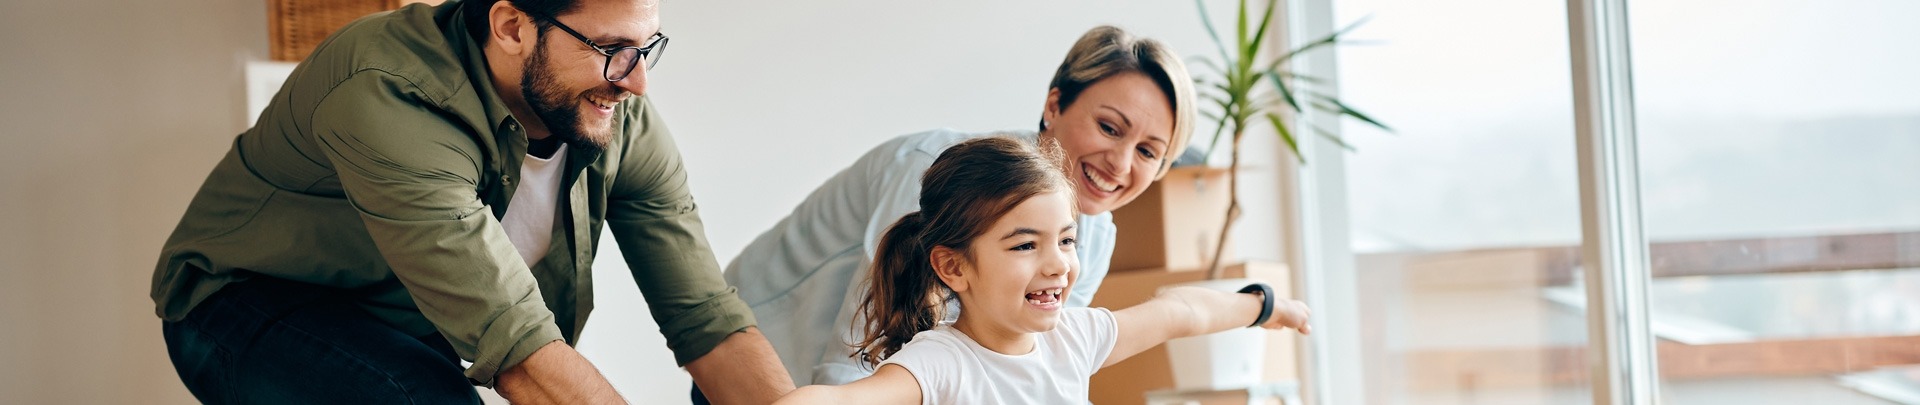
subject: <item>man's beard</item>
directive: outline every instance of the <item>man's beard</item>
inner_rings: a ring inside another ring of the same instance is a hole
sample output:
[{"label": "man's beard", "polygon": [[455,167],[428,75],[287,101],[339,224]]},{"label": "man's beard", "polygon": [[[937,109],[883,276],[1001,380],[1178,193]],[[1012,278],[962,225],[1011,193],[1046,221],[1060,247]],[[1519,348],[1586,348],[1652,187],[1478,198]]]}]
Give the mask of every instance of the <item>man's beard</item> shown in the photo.
[{"label": "man's beard", "polygon": [[[548,60],[545,46],[536,46],[536,50],[524,64],[521,85],[523,98],[548,130],[551,136],[555,136],[576,148],[585,148],[597,151],[606,149],[612,134],[612,122],[605,128],[586,128],[581,121],[582,112],[579,105],[583,95],[568,94],[563,85],[557,81]],[[616,94],[622,90],[609,86],[598,90]]]}]

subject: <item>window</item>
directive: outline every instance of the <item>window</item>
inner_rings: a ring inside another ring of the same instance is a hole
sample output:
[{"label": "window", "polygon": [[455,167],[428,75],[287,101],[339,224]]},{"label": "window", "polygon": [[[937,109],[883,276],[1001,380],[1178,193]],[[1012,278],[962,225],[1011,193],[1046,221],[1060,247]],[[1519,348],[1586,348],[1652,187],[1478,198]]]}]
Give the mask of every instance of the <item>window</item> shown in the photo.
[{"label": "window", "polygon": [[1662,394],[1670,403],[1867,404],[1920,402],[1920,362],[1912,354],[1920,344],[1920,101],[1919,27],[1909,23],[1920,11],[1920,3],[1908,1],[1635,1],[1629,6],[1643,207],[1652,273],[1649,308],[1659,356]]},{"label": "window", "polygon": [[1596,394],[1586,357],[1603,342],[1589,342],[1589,296],[1582,275],[1582,207],[1579,183],[1570,68],[1633,81],[1626,103],[1633,122],[1634,140],[1626,161],[1634,164],[1640,229],[1629,245],[1645,247],[1648,270],[1644,299],[1607,297],[1606,305],[1645,308],[1658,365],[1608,370],[1658,376],[1664,403],[1843,404],[1920,403],[1920,194],[1920,74],[1920,27],[1905,22],[1920,12],[1912,1],[1709,0],[1655,1],[1596,0],[1609,5],[1632,3],[1624,18],[1597,29],[1628,28],[1631,62],[1621,71],[1571,65],[1570,49],[1569,3],[1514,1],[1313,0],[1308,7],[1331,3],[1332,16],[1302,13],[1295,22],[1372,20],[1351,36],[1380,44],[1339,48],[1337,76],[1342,98],[1399,129],[1394,136],[1352,123],[1337,127],[1357,150],[1303,183],[1304,215],[1330,217],[1304,232],[1313,244],[1350,243],[1351,255],[1344,249],[1304,249],[1318,263],[1354,262],[1353,280],[1307,265],[1305,277],[1344,280],[1316,293],[1357,304],[1356,351],[1319,349],[1309,354],[1334,368],[1359,369],[1357,383],[1334,386],[1365,392],[1366,404],[1542,404],[1633,403]]},{"label": "window", "polygon": [[1396,128],[1392,135],[1359,123],[1345,123],[1341,129],[1356,151],[1346,155],[1348,202],[1356,276],[1353,290],[1328,293],[1354,295],[1360,306],[1360,365],[1367,404],[1582,404],[1592,402],[1587,386],[1584,293],[1575,286],[1581,230],[1564,3],[1517,0],[1442,2],[1407,0],[1335,0],[1335,20],[1341,26],[1370,17],[1350,38],[1371,43],[1340,47],[1338,72],[1343,100]]}]

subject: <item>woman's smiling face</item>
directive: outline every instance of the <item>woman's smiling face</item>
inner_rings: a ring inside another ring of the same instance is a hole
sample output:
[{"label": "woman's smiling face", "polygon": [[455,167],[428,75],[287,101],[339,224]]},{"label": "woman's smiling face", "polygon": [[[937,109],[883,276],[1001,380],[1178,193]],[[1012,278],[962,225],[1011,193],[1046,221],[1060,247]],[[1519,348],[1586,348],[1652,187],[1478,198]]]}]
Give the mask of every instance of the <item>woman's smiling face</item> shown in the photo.
[{"label": "woman's smiling face", "polygon": [[1094,82],[1063,110],[1058,107],[1059,90],[1050,92],[1044,117],[1048,123],[1043,137],[1050,136],[1058,142],[1064,152],[1066,175],[1076,185],[1077,212],[1090,215],[1104,213],[1125,205],[1140,195],[1159,173],[1174,132],[1173,106],[1153,79],[1141,73],[1123,73]]}]

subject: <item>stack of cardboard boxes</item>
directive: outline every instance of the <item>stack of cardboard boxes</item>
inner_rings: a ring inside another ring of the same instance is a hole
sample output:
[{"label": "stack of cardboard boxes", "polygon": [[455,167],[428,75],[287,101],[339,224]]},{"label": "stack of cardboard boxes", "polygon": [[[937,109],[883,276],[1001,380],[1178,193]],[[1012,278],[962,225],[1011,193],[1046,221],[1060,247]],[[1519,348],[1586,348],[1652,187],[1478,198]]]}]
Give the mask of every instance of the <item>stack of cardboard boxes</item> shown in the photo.
[{"label": "stack of cardboard boxes", "polygon": [[[1179,283],[1205,280],[1208,260],[1218,243],[1219,231],[1226,214],[1228,182],[1225,169],[1198,167],[1174,169],[1161,181],[1154,184],[1131,204],[1113,212],[1119,237],[1109,274],[1092,302],[1092,306],[1119,309],[1139,304],[1153,297],[1160,288]],[[1175,389],[1171,361],[1163,344],[1098,372],[1091,378],[1090,399],[1095,404],[1144,404],[1146,392]],[[1294,331],[1269,331],[1262,379],[1268,381],[1296,380]],[[1282,298],[1289,297],[1291,276],[1286,266],[1278,263],[1254,262],[1228,265],[1223,277],[1256,279],[1271,284]],[[1230,248],[1226,257],[1234,257]]]}]

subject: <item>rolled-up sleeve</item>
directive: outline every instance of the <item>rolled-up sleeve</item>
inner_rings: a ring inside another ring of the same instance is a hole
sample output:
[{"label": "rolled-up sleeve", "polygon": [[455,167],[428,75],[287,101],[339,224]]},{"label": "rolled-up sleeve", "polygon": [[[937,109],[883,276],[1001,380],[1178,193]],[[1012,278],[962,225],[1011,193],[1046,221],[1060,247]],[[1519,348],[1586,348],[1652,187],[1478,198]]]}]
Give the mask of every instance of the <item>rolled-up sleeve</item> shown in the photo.
[{"label": "rolled-up sleeve", "polygon": [[620,150],[619,172],[615,177],[608,203],[607,222],[646,302],[678,364],[684,366],[708,353],[729,335],[755,325],[751,310],[725,282],[705,235],[703,224],[693,198],[678,149],[648,99],[639,100],[641,112],[632,124],[640,129]]},{"label": "rolled-up sleeve", "polygon": [[326,158],[331,162],[350,203],[357,209],[379,251],[424,315],[446,337],[460,357],[473,363],[465,374],[476,383],[491,387],[499,371],[512,367],[545,344],[563,339],[551,312],[544,304],[535,280],[476,191],[483,174],[484,153],[463,128],[429,109],[422,95],[406,81],[377,71],[364,71],[336,85],[314,111],[312,129]]}]

